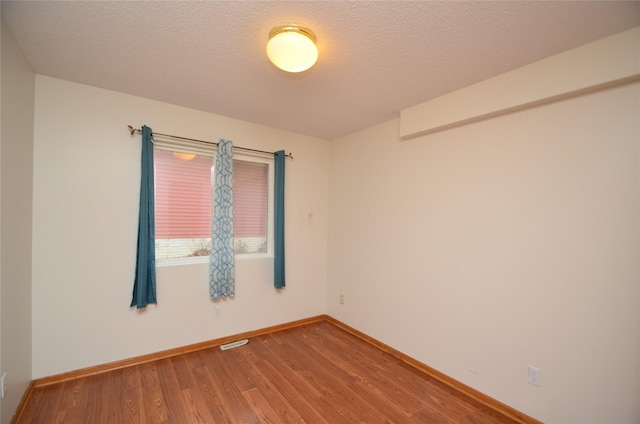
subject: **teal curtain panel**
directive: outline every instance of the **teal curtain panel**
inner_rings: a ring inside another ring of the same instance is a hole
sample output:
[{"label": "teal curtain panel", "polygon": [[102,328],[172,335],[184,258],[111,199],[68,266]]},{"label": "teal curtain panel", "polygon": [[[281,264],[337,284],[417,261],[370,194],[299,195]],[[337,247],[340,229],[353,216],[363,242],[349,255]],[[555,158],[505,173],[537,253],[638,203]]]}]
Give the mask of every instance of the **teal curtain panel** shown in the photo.
[{"label": "teal curtain panel", "polygon": [[137,247],[137,259],[131,307],[135,306],[139,309],[145,307],[150,303],[157,303],[156,296],[155,238],[154,193],[154,172],[152,132],[148,126],[142,126],[142,135],[141,172],[139,217]]},{"label": "teal curtain panel", "polygon": [[274,153],[275,161],[274,178],[275,182],[274,191],[274,286],[277,288],[283,288],[285,285],[285,242],[284,237],[285,233],[284,226],[284,193],[285,171],[285,151],[283,150]]}]

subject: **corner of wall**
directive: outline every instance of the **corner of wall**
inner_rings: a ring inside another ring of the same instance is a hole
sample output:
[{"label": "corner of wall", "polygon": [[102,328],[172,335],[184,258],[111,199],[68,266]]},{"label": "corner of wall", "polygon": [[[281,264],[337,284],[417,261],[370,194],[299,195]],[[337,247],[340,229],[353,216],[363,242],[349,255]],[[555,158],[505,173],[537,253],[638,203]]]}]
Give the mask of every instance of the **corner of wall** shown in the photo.
[{"label": "corner of wall", "polygon": [[2,112],[0,142],[0,309],[0,374],[7,373],[4,382],[7,390],[1,403],[2,407],[0,419],[2,423],[9,423],[32,377],[31,300],[31,255],[33,170],[35,75],[6,24],[2,20],[1,71],[2,87],[1,106]]}]

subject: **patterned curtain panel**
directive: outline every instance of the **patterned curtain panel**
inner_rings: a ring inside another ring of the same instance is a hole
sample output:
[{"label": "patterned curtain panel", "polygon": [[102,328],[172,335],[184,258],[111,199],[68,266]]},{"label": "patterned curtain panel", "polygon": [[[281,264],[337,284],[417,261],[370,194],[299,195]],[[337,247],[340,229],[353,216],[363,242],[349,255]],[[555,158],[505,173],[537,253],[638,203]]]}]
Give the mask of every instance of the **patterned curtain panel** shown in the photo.
[{"label": "patterned curtain panel", "polygon": [[144,308],[149,303],[157,303],[156,298],[155,240],[154,192],[154,157],[151,128],[142,126],[141,178],[137,255],[136,268],[131,307]]},{"label": "patterned curtain panel", "polygon": [[220,139],[217,150],[215,165],[215,181],[212,226],[212,244],[210,260],[210,296],[215,299],[235,295],[234,269],[234,225],[233,208],[234,204],[233,189],[233,146],[231,141]]}]

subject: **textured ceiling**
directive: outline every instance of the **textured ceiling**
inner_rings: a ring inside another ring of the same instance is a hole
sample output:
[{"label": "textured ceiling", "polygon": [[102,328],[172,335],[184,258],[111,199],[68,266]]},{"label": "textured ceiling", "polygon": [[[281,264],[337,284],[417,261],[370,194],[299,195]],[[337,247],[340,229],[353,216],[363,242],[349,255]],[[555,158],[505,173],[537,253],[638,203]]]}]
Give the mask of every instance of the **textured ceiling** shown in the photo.
[{"label": "textured ceiling", "polygon": [[[400,110],[504,72],[640,24],[640,2],[554,1],[303,1],[43,1],[1,1],[1,14],[36,73],[132,94],[331,140],[398,116]],[[292,21],[310,27],[316,33],[320,57],[315,67],[303,74],[286,74],[269,63],[264,52],[269,30],[275,25]]]}]

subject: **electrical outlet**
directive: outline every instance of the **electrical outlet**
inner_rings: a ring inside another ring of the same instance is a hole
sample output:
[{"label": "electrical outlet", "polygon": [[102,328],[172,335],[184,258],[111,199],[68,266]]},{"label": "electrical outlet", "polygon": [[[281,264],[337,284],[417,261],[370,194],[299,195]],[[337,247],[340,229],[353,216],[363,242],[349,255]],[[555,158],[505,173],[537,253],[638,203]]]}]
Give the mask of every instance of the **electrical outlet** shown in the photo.
[{"label": "electrical outlet", "polygon": [[221,316],[221,307],[219,306],[214,306],[214,318],[220,318]]},{"label": "electrical outlet", "polygon": [[1,397],[4,398],[6,394],[7,390],[6,384],[5,382],[7,374],[6,372],[2,374],[1,379],[0,385],[1,387]]},{"label": "electrical outlet", "polygon": [[340,294],[339,298],[339,302],[340,304],[344,304],[344,295]]},{"label": "electrical outlet", "polygon": [[539,368],[531,366],[528,366],[528,383],[533,385],[540,386],[540,372]]}]

